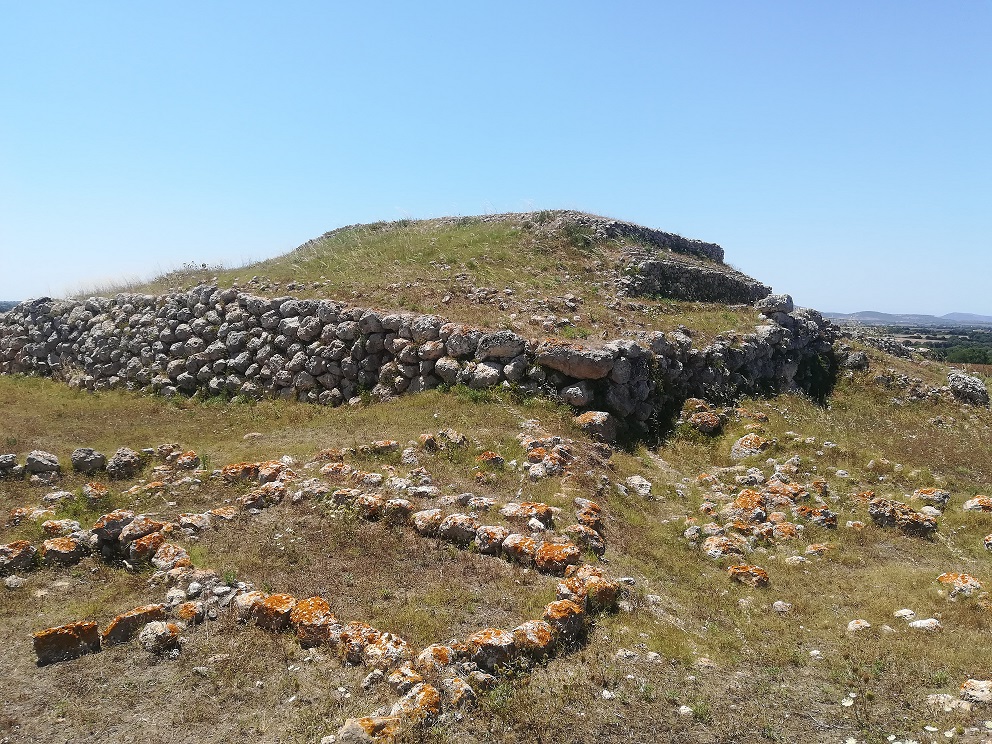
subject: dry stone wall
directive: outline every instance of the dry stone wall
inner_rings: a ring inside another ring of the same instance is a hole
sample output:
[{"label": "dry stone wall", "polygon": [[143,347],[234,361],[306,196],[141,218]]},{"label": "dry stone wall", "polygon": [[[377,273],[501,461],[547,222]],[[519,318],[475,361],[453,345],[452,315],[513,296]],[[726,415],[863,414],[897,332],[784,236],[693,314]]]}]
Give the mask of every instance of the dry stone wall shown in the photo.
[{"label": "dry stone wall", "polygon": [[0,317],[0,373],[49,376],[88,390],[123,388],[171,395],[200,393],[258,398],[265,396],[338,406],[365,392],[381,398],[461,383],[475,390],[512,385],[530,393],[551,395],[578,409],[609,412],[635,433],[644,432],[659,410],[690,395],[723,401],[748,392],[810,388],[809,360],[830,352],[834,330],[815,310],[765,311],[769,321],[749,333],[721,337],[704,348],[696,347],[688,329],[611,341],[595,346],[525,338],[509,330],[486,330],[460,325],[432,315],[394,314],[347,306],[334,301],[260,297],[214,286],[200,286],[187,292],[162,296],[126,294],[75,301],[44,298],[23,303]]}]

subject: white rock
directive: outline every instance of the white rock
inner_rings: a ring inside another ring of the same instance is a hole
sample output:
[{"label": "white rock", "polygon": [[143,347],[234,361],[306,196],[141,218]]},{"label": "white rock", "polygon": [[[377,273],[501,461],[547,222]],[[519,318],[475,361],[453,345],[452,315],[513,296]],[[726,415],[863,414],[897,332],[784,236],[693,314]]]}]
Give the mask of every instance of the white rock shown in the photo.
[{"label": "white rock", "polygon": [[849,622],[847,629],[848,632],[859,632],[870,628],[871,626],[869,622],[863,619],[856,619]]},{"label": "white rock", "polygon": [[678,710],[678,714],[683,717],[690,717],[694,715],[694,711],[690,706],[686,705],[681,705]]},{"label": "white rock", "polygon": [[979,703],[992,703],[992,681],[987,681],[968,679],[961,687],[961,699],[972,702]]},{"label": "white rock", "polygon": [[905,608],[896,611],[893,616],[898,619],[902,619],[907,621],[911,621],[916,617],[916,613],[912,610],[907,608]]},{"label": "white rock", "polygon": [[780,613],[787,613],[792,610],[793,606],[791,603],[779,600],[773,603],[772,608],[775,612]]},{"label": "white rock", "polygon": [[653,484],[638,474],[627,478],[625,482],[627,486],[639,495],[646,498],[651,496],[651,493]]},{"label": "white rock", "polygon": [[929,632],[934,632],[942,629],[941,623],[936,618],[929,618],[927,619],[917,620],[909,623],[908,627],[915,630],[919,630]]}]

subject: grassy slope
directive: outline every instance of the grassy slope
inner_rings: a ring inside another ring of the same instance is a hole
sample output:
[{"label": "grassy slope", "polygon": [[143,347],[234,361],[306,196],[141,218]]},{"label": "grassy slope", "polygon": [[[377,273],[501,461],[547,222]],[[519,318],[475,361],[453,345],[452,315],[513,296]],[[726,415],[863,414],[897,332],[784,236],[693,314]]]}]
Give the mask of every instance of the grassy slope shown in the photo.
[{"label": "grassy slope", "polygon": [[[751,555],[771,572],[772,588],[756,592],[729,583],[724,567],[690,550],[681,536],[684,516],[695,515],[707,492],[694,478],[729,462],[729,448],[749,422],[739,419],[713,441],[676,436],[656,451],[617,452],[606,469],[583,457],[574,477],[523,485],[509,472],[482,490],[472,481],[472,454],[491,447],[511,459],[523,454],[514,437],[523,419],[538,418],[547,430],[583,441],[565,411],[540,403],[473,395],[428,393],[370,407],[328,409],[266,401],[251,405],[171,402],[116,392],[83,394],[44,380],[0,378],[0,450],[50,449],[67,462],[72,448],[89,445],[105,451],[177,441],[207,456],[211,466],[290,455],[304,461],[325,446],[353,446],[386,437],[405,442],[424,432],[452,425],[468,434],[473,446],[461,458],[432,457],[424,463],[445,492],[484,491],[505,502],[521,495],[567,508],[576,494],[598,499],[608,512],[609,572],[636,577],[631,611],[599,619],[587,645],[485,695],[477,709],[424,735],[435,741],[803,741],[884,740],[888,733],[925,740],[921,726],[981,725],[982,713],[947,715],[926,710],[922,699],[932,692],[951,692],[965,677],[992,678],[989,609],[974,601],[947,602],[933,578],[945,571],[967,571],[990,585],[992,570],[980,540],[992,530],[992,515],[962,513],[964,499],[992,489],[992,416],[987,412],[934,403],[893,404],[893,393],[873,386],[868,375],[841,382],[827,411],[793,395],[744,403],[770,415],[763,432],[779,441],[769,456],[802,458],[799,480],[827,476],[840,518],[840,530],[809,528],[804,538]],[[221,621],[198,629],[177,661],[159,662],[129,646],[42,669],[35,667],[27,634],[44,626],[87,617],[100,621],[162,595],[145,581],[89,559],[74,569],[42,569],[0,603],[0,695],[0,740],[49,740],[57,730],[69,741],[316,742],[348,716],[363,715],[390,700],[381,687],[366,692],[358,685],[368,669],[344,666],[324,652],[302,651],[293,640]],[[178,272],[132,290],[162,291],[216,279],[262,294],[330,297],[366,307],[439,313],[452,319],[542,335],[531,315],[581,316],[563,335],[598,337],[640,327],[668,329],[684,322],[702,338],[755,324],[752,310],[650,300],[616,305],[612,281],[619,257],[616,245],[588,245],[578,236],[468,220],[452,225],[418,223],[350,228],[279,258],[237,270]],[[485,558],[313,508],[285,505],[189,544],[197,564],[297,595],[321,592],[346,619],[368,619],[419,644],[460,636],[489,624],[507,626],[536,615],[555,589],[552,580]],[[865,506],[852,495],[869,487],[897,498],[925,485],[943,485],[954,492],[937,540],[929,543],[870,526],[863,533],[843,529],[848,518],[868,521]],[[162,515],[212,506],[232,494],[209,483],[202,490],[161,497],[115,497],[115,502]],[[596,475],[618,482],[636,472],[655,482],[656,501],[595,491]],[[891,614],[902,606],[942,620],[946,630],[930,637],[911,634]],[[890,366],[939,386],[946,372],[872,353],[874,370]],[[0,481],[0,512],[39,501],[39,490]],[[833,544],[827,555],[799,568],[783,562],[815,541]],[[881,484],[866,463],[884,457],[904,467]],[[0,527],[0,543],[23,537],[40,540],[38,526]],[[844,632],[849,619],[868,618],[873,630],[853,637]],[[782,617],[769,609],[776,598],[794,603],[794,611]],[[98,513],[75,506],[71,514],[91,523]],[[621,647],[640,653],[640,661],[617,660]],[[583,300],[574,311],[563,303],[569,292]],[[646,651],[661,653],[661,664],[642,661]],[[928,423],[937,416],[954,422],[942,429]],[[850,708],[839,703],[850,691],[859,694]],[[77,490],[83,480],[69,476],[63,486]]]},{"label": "grassy slope", "polygon": [[[839,531],[809,527],[806,537],[751,556],[771,572],[772,588],[759,592],[729,584],[722,566],[691,551],[681,537],[683,516],[695,514],[706,493],[694,476],[730,463],[727,452],[749,421],[738,420],[716,440],[676,437],[657,451],[618,452],[606,473],[614,482],[639,472],[655,482],[656,502],[610,492],[599,499],[609,511],[609,571],[637,578],[632,610],[600,619],[585,649],[554,661],[484,697],[478,710],[429,734],[436,741],[627,741],[632,740],[713,741],[883,740],[889,733],[923,739],[922,725],[981,725],[982,714],[934,714],[922,704],[927,693],[950,692],[967,677],[992,677],[992,659],[983,651],[992,625],[988,608],[973,600],[947,602],[934,578],[943,571],[964,571],[992,583],[989,555],[980,542],[992,529],[992,515],[962,513],[962,501],[992,485],[992,417],[989,412],[933,403],[892,404],[891,395],[862,376],[840,383],[828,411],[792,395],[744,403],[770,415],[763,432],[779,441],[769,456],[802,458],[801,477],[826,476],[840,516]],[[44,738],[57,727],[75,741],[94,741],[126,732],[149,741],[184,741],[191,731],[199,741],[317,741],[348,715],[364,714],[389,700],[380,688],[365,692],[357,685],[366,672],[302,650],[290,640],[221,622],[201,627],[177,662],[156,662],[129,646],[42,670],[34,667],[26,634],[41,627],[86,616],[101,620],[156,597],[139,577],[89,561],[74,569],[42,569],[0,605],[0,653],[10,674],[0,677],[0,695],[11,702],[0,719],[0,736]],[[511,458],[522,454],[514,438],[522,419],[539,418],[548,430],[577,438],[565,412],[539,403],[431,393],[361,409],[324,409],[267,402],[249,406],[172,403],[120,393],[81,394],[42,380],[0,378],[6,449],[22,453],[39,446],[66,458],[74,446],[149,446],[175,440],[209,455],[212,464],[290,454],[305,459],[324,446],[350,446],[386,436],[404,441],[448,424],[467,432],[474,444],[465,457],[424,461],[445,491],[479,490],[471,481],[471,454],[490,447]],[[372,620],[421,644],[533,616],[554,590],[552,581],[491,560],[417,539],[405,532],[341,519],[317,510],[285,505],[193,545],[197,562],[277,590],[325,594],[342,616]],[[896,497],[934,483],[954,492],[938,538],[931,543],[870,526],[862,533],[844,529],[847,519],[870,520],[854,494],[869,487]],[[566,506],[571,495],[595,495],[591,477],[523,485],[524,496]],[[909,631],[891,615],[902,606],[941,619],[946,631],[925,637]],[[179,496],[172,510],[148,496],[138,507],[149,512],[200,508],[225,495],[207,488]],[[0,483],[0,509],[37,502],[38,490]],[[782,562],[814,541],[833,545],[826,556],[796,568]],[[890,365],[937,382],[942,371],[874,355],[875,369]],[[881,456],[904,466],[881,484],[866,463]],[[520,483],[507,473],[487,489],[501,501],[512,499]],[[661,664],[617,660],[619,648],[661,653]],[[849,620],[861,617],[873,623],[870,632],[852,637],[844,632]],[[34,526],[0,529],[1,541],[33,535]],[[769,609],[776,598],[794,603],[794,612],[781,617]],[[939,430],[928,422],[938,415],[955,423]],[[853,707],[839,705],[849,692],[857,693]],[[247,431],[262,432],[262,439],[242,440]],[[677,715],[680,704],[694,711],[688,718]]]},{"label": "grassy slope", "polygon": [[[462,322],[488,327],[512,327],[533,336],[545,334],[540,324],[530,324],[532,315],[567,317],[573,325],[557,332],[569,337],[615,336],[633,329],[670,330],[684,323],[704,337],[753,326],[759,318],[750,308],[729,308],[724,305],[657,300],[618,300],[614,291],[620,256],[616,243],[595,243],[575,231],[553,231],[522,223],[484,222],[468,218],[455,223],[432,221],[375,224],[341,229],[279,257],[235,269],[181,269],[147,283],[126,286],[127,291],[162,292],[215,280],[225,286],[235,283],[259,294],[331,298],[358,306],[397,311],[435,313]],[[563,297],[569,294],[580,299],[578,308],[567,307]],[[93,293],[110,294],[125,287],[101,287]],[[494,290],[483,297],[478,288]]]}]

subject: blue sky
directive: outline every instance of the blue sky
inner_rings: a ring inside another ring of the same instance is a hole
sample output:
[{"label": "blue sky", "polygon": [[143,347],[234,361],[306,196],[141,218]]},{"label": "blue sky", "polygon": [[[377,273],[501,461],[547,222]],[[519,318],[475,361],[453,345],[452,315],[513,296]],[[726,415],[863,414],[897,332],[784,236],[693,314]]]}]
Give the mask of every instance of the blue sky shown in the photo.
[{"label": "blue sky", "polygon": [[562,207],[595,212],[722,244],[731,264],[821,310],[992,314],[992,4],[981,2],[600,2],[365,2],[56,3],[0,3],[0,300],[63,294],[123,276],[149,276],[188,261],[235,264],[284,252],[331,228],[358,222]]}]

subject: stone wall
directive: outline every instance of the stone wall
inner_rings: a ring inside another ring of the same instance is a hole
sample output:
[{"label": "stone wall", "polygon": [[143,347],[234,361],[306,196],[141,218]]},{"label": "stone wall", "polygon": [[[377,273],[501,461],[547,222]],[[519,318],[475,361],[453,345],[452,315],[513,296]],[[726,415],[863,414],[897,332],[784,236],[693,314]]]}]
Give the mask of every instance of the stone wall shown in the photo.
[{"label": "stone wall", "polygon": [[725,337],[698,349],[687,331],[656,333],[586,346],[553,339],[531,340],[507,330],[489,331],[456,324],[435,316],[377,312],[332,301],[259,297],[213,286],[201,286],[184,293],[159,296],[127,294],[81,301],[42,299],[25,302],[0,317],[0,373],[49,376],[88,390],[123,388],[167,395],[195,394],[282,398],[336,406],[366,392],[380,398],[460,383],[475,389],[514,385],[527,392],[554,396],[580,410],[609,411],[635,433],[646,431],[660,410],[690,395],[724,401],[752,391],[809,389],[814,379],[807,373],[810,360],[831,350],[834,329],[816,311],[769,312],[770,320],[749,333]]},{"label": "stone wall", "polygon": [[619,292],[631,296],[661,297],[689,301],[712,302],[728,304],[751,304],[769,295],[771,288],[744,274],[722,264],[718,267],[692,263],[676,258],[653,257],[643,260],[634,260],[619,281]]}]

